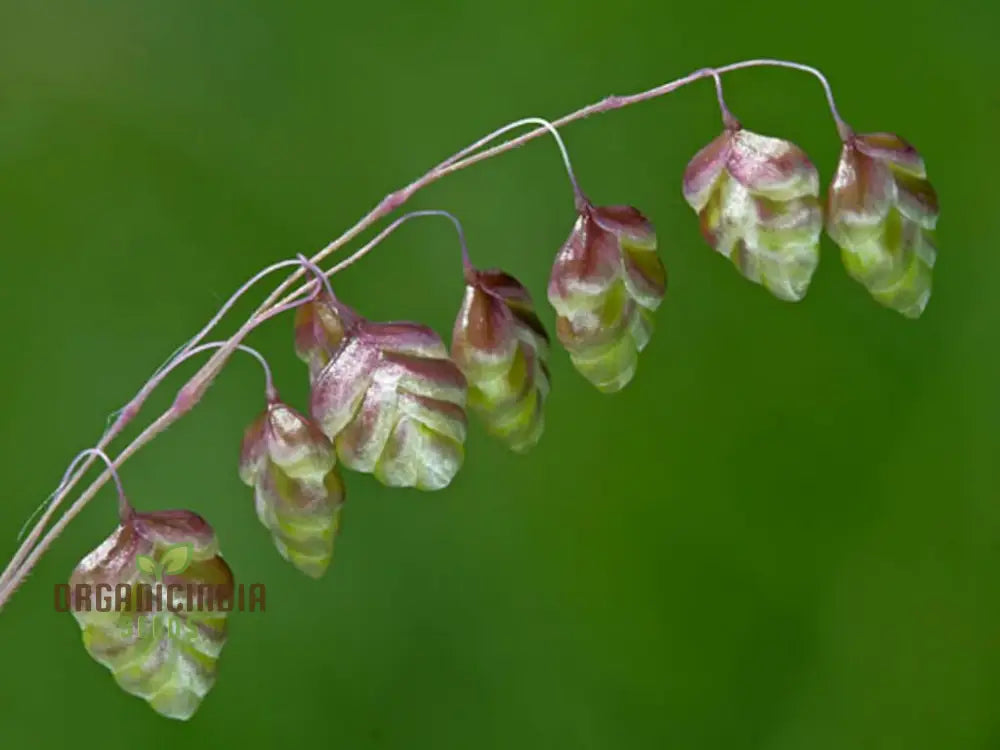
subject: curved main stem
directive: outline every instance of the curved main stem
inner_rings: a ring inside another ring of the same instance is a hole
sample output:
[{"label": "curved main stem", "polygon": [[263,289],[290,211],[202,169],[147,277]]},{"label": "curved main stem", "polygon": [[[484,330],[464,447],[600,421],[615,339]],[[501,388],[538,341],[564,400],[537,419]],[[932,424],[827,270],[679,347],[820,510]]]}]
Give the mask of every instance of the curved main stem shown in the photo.
[{"label": "curved main stem", "polygon": [[[308,259],[308,268],[299,260],[280,262],[265,269],[246,282],[219,310],[202,330],[182,347],[156,371],[139,392],[118,414],[93,450],[57,492],[46,510],[0,576],[0,610],[4,606],[49,546],[126,460],[193,408],[246,336],[260,323],[294,306],[311,292],[318,294],[322,286],[319,277],[292,290],[295,283],[311,268],[405,204],[415,193],[445,176],[512,150],[545,134],[555,135],[576,197],[582,196],[564,144],[556,129],[588,117],[660,97],[707,77],[714,79],[718,101],[724,120],[731,117],[722,96],[721,75],[735,70],[768,66],[794,69],[814,75],[822,84],[832,116],[842,139],[850,138],[851,130],[838,113],[829,83],[820,71],[808,65],[775,59],[753,59],[714,68],[704,68],[665,84],[629,96],[611,96],[577,110],[551,122],[537,118],[527,118],[502,127],[451,156],[408,185],[388,195],[351,227]],[[292,265],[299,267],[274,289],[264,301],[230,338],[217,344],[218,349],[180,390],[182,397],[141,432],[108,466],[52,526],[45,535],[41,535],[58,508],[95,460],[97,451],[103,452],[114,438],[135,418],[146,399],[180,360],[185,359],[251,287],[275,270]],[[533,123],[540,127],[484,150],[483,146],[513,129]],[[402,222],[397,221],[371,241],[367,247],[371,249]],[[347,265],[342,263],[325,273],[321,278],[329,277]],[[353,257],[356,261],[363,254],[360,249]]]}]

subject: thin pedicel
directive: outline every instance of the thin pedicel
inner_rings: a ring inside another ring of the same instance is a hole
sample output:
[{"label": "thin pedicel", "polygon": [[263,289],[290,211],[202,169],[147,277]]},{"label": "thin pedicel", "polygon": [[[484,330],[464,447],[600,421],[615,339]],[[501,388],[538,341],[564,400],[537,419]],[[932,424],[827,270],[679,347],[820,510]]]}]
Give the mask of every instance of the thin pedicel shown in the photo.
[{"label": "thin pedicel", "polygon": [[54,496],[65,488],[70,475],[85,458],[98,458],[104,462],[110,471],[118,493],[119,516],[124,518],[131,514],[133,510],[124,491],[120,477],[111,460],[104,451],[97,448],[86,448],[76,455],[67,468],[58,486],[49,497],[36,510],[20,528],[17,538],[19,540],[23,537],[26,530],[38,513]]},{"label": "thin pedicel", "polygon": [[436,209],[412,211],[396,219],[371,240],[348,257],[331,268],[327,276],[332,276],[357,262],[405,223],[415,218],[439,216],[449,219],[453,224],[458,235],[462,257],[463,267],[467,269],[471,267],[471,263],[464,232],[462,225],[456,217],[448,211]]}]

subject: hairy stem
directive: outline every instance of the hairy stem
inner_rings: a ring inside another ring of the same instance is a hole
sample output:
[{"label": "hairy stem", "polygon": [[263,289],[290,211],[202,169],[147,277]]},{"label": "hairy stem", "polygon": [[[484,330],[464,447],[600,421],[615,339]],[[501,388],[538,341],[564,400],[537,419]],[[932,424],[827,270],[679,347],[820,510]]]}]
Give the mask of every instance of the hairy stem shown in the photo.
[{"label": "hairy stem", "polygon": [[[282,267],[297,265],[297,269],[272,291],[265,300],[231,337],[218,345],[218,349],[179,391],[179,399],[144,430],[122,451],[52,526],[45,536],[41,535],[58,508],[97,458],[95,452],[90,454],[60,488],[0,577],[0,610],[51,544],[124,462],[194,407],[246,336],[260,323],[294,306],[308,294],[320,292],[321,279],[317,278],[293,290],[294,284],[311,268],[405,204],[415,193],[445,176],[512,150],[548,133],[555,135],[576,196],[582,196],[565,149],[555,129],[582,119],[660,97],[704,78],[713,77],[720,111],[727,125],[735,121],[722,98],[721,74],[756,67],[784,67],[812,74],[822,83],[830,110],[842,140],[849,138],[852,132],[837,110],[830,85],[821,72],[810,66],[794,62],[770,59],[753,59],[734,63],[717,68],[704,68],[665,84],[629,96],[610,96],[550,122],[534,117],[504,126],[448,158],[408,185],[387,195],[369,212],[341,235],[308,259],[309,269],[299,260],[277,263],[260,272],[242,286],[220,309],[200,332],[183,346],[159,369],[120,412],[93,450],[102,452],[138,414],[146,399],[180,360],[186,358],[250,288],[265,276]],[[326,272],[324,279],[355,261],[392,232],[401,221],[385,229],[348,261]],[[543,123],[540,127],[484,150],[478,150],[512,128],[531,123]]]}]

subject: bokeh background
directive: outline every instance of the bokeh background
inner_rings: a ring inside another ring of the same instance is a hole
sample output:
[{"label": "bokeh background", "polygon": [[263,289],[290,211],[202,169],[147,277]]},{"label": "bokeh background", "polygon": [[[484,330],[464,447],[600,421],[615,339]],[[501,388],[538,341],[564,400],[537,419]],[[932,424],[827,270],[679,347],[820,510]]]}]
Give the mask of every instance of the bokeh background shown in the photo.
[{"label": "bokeh background", "polygon": [[[779,303],[704,246],[678,186],[686,161],[721,128],[708,81],[657,101],[575,124],[564,132],[583,186],[598,203],[632,202],[656,221],[671,287],[635,382],[614,398],[597,394],[556,350],[546,438],[532,454],[514,457],[473,425],[466,466],[449,489],[435,494],[388,490],[354,474],[335,563],[323,581],[307,580],[277,556],[234,469],[242,428],[263,405],[258,365],[237,356],[199,408],[125,466],[125,486],[139,508],[192,507],[213,522],[238,579],[268,585],[267,613],[234,615],[217,685],[190,724],[162,720],[85,654],[72,616],[52,611],[52,587],[115,526],[113,491],[105,489],[63,536],[0,617],[0,733],[5,747],[98,747],[110,742],[155,747],[892,749],[1000,748],[1000,501],[997,482],[999,254],[996,7],[970,0],[810,5],[794,0],[698,3],[558,1],[320,3],[3,0],[0,4],[0,318],[4,341],[0,386],[0,554],[12,554],[20,525],[55,485],[70,457],[97,439],[111,413],[260,266],[323,246],[391,191],[495,126],[528,115],[555,117],[609,94],[637,91],[705,66],[766,54],[816,64],[830,76],[844,115],[858,130],[896,130],[922,150],[943,204],[934,298],[918,323],[881,308],[847,277],[830,241],[806,301]],[[544,291],[551,259],[574,221],[569,190],[552,141],[543,140],[436,184],[413,199],[411,208],[447,208],[463,219],[475,261],[505,267],[526,282],[552,325]],[[341,296],[372,318],[421,320],[448,336],[462,290],[456,240],[447,221],[414,221],[336,281]],[[817,82],[793,71],[755,70],[727,77],[728,104],[748,127],[801,143],[828,181],[839,149]],[[285,397],[304,406],[307,382],[284,319],[261,328],[250,341],[269,355]],[[184,380],[180,372],[142,414],[155,417]],[[230,331],[268,290],[261,288],[224,325]]]}]

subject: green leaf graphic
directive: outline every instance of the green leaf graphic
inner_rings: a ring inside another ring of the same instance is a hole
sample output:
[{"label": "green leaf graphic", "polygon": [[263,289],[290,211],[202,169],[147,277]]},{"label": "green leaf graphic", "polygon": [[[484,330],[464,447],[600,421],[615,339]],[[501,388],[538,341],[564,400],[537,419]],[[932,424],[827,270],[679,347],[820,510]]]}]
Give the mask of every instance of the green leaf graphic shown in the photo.
[{"label": "green leaf graphic", "polygon": [[162,567],[164,575],[178,575],[188,568],[192,560],[193,552],[193,545],[190,543],[182,543],[167,548],[162,557]]},{"label": "green leaf graphic", "polygon": [[149,575],[156,576],[159,568],[159,564],[150,556],[141,554],[136,556],[136,565],[139,571]]}]

